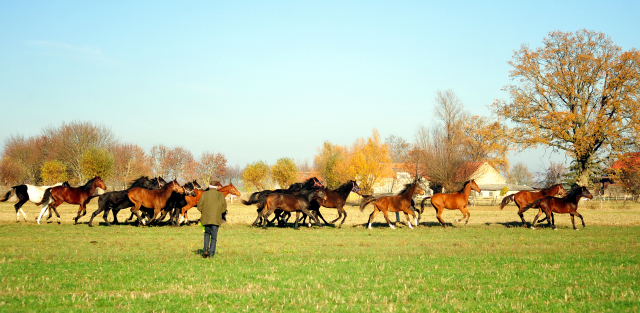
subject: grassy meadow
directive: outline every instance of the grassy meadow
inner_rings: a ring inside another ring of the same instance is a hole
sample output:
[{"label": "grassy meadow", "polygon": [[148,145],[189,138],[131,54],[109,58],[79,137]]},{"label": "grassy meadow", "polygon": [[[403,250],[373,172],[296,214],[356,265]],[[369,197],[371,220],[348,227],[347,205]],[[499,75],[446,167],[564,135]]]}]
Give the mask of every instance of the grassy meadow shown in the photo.
[{"label": "grassy meadow", "polygon": [[[364,213],[349,205],[347,223],[340,229],[332,227],[298,229],[270,227],[265,230],[248,226],[256,216],[255,208],[231,203],[228,223],[220,229],[217,256],[212,259],[201,259],[202,229],[197,226],[167,227],[103,226],[101,217],[94,219],[94,228],[86,227],[89,216],[81,217],[79,226],[71,223],[78,206],[61,205],[62,224],[52,223],[34,224],[40,209],[29,202],[24,207],[30,219],[16,223],[12,203],[0,203],[0,312],[93,311],[170,311],[377,311],[394,312],[417,311],[624,311],[637,312],[640,307],[640,205],[629,202],[606,203],[601,210],[598,202],[581,203],[580,211],[588,228],[573,232],[568,215],[556,215],[557,232],[543,226],[533,230],[520,227],[515,205],[502,211],[494,207],[470,207],[471,217],[469,225],[454,224],[445,229],[440,227],[431,208],[427,208],[420,227],[412,230],[402,225],[396,230],[389,229],[380,213],[372,230],[362,227],[372,210],[369,206]],[[448,223],[460,217],[459,211],[448,211],[442,216]],[[322,209],[328,221],[337,217],[335,209]],[[124,209],[118,217],[122,221],[128,217],[129,211]],[[196,209],[189,211],[191,219],[199,217]],[[96,209],[97,201],[89,206],[88,215]],[[530,222],[536,212],[527,212],[525,217]]]}]

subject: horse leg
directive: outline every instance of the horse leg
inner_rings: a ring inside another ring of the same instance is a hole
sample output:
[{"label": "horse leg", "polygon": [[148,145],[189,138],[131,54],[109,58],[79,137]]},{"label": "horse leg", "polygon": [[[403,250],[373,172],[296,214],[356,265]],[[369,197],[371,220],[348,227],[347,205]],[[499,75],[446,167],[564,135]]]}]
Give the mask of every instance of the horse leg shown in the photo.
[{"label": "horse leg", "polygon": [[570,212],[570,216],[574,231],[575,230],[579,230],[575,227],[574,214]]},{"label": "horse leg", "polygon": [[317,210],[313,210],[314,213],[317,213],[313,215],[317,216],[315,217],[322,220],[325,224],[325,225],[329,225],[330,223],[325,220],[320,211],[319,208]]},{"label": "horse leg", "polygon": [[439,207],[436,205],[432,203],[433,206],[436,212],[436,216],[439,222],[443,228],[446,228],[446,225],[441,216],[443,211],[443,208]]},{"label": "horse leg", "polygon": [[37,221],[37,224],[40,224],[40,221],[41,219],[48,210],[49,204],[50,206],[50,200],[49,202],[42,205],[42,208],[40,213],[36,221]]},{"label": "horse leg", "polygon": [[80,205],[77,215],[74,219],[74,225],[76,225],[78,220],[82,216],[81,213],[85,210],[87,210],[83,208],[83,205]]},{"label": "horse leg", "polygon": [[[294,229],[299,229],[300,212],[298,211],[296,211],[296,219],[294,225]],[[306,219],[306,216],[303,218]]]},{"label": "horse leg", "polygon": [[103,209],[103,208],[99,206],[99,207],[96,211],[95,210],[92,214],[88,223],[88,226],[91,227],[92,227],[92,222],[95,216],[96,216],[105,209]]},{"label": "horse leg", "polygon": [[309,210],[305,208],[301,208],[301,210],[304,214],[308,215],[309,219],[309,221],[310,223],[312,218],[318,227],[322,227],[322,226],[319,219],[314,215]]},{"label": "horse leg", "polygon": [[[265,230],[267,225],[268,220],[268,216],[273,213],[274,210],[267,209],[265,206],[265,209],[263,211],[263,219],[262,226]],[[266,214],[265,212],[266,210]]]},{"label": "horse leg", "polygon": [[386,210],[381,210],[385,219],[390,227],[390,228],[395,229],[395,228],[391,222],[388,216],[388,211]]},{"label": "horse leg", "polygon": [[379,212],[378,208],[374,206],[374,210],[373,211],[370,215],[368,222],[368,229],[372,229],[371,224],[373,220],[378,213]]},{"label": "horse leg", "polygon": [[466,226],[468,222],[470,217],[470,213],[466,207],[464,207],[460,208],[460,210],[463,215],[463,217],[455,222],[459,222],[462,221],[466,216],[466,220],[465,224]]},{"label": "horse leg", "polygon": [[[533,221],[531,225],[531,229],[535,229],[535,227],[534,226],[539,217],[541,216],[543,211],[541,207],[539,210],[539,211]],[[547,212],[545,210],[545,214],[548,216]],[[550,223],[550,220],[549,221]]]},{"label": "horse leg", "polygon": [[343,218],[339,226],[337,227],[341,228],[341,227],[345,221],[347,216],[346,210],[342,207],[338,209],[339,214],[342,213],[343,217]]},{"label": "horse leg", "polygon": [[[407,222],[408,227],[411,229],[413,229],[412,225],[411,224],[410,217],[409,219],[409,215],[408,213],[403,211],[404,214]],[[415,217],[414,218],[415,220]]]},{"label": "horse leg", "polygon": [[[49,206],[49,213],[51,217],[52,211],[52,210],[56,213],[57,219],[58,224],[61,224],[61,218],[59,212],[57,210],[58,205],[59,205],[56,200],[52,205]],[[61,202],[60,204],[62,204]]]},{"label": "horse leg", "polygon": [[[520,216],[522,222],[522,226],[525,227],[527,226],[526,219],[525,221],[523,213],[526,212],[521,209],[519,209],[517,214]],[[533,227],[533,224],[532,225]]]},{"label": "horse leg", "polygon": [[14,206],[14,207],[16,211],[16,222],[19,222],[19,216],[21,210],[25,220],[26,223],[26,215],[22,209],[22,205],[28,201],[28,199],[24,199],[19,197],[19,202],[17,202]]}]

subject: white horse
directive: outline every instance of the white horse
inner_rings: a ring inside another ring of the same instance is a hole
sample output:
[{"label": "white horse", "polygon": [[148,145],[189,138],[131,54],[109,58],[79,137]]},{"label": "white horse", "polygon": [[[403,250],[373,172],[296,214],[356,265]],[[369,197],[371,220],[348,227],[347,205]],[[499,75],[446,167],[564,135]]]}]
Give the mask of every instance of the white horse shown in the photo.
[{"label": "white horse", "polygon": [[[19,222],[19,214],[22,213],[25,223],[27,220],[27,216],[22,207],[28,200],[34,203],[38,203],[43,200],[43,196],[46,190],[53,187],[58,186],[64,185],[69,186],[67,182],[63,182],[50,186],[36,186],[27,184],[19,185],[11,187],[11,190],[6,193],[4,199],[0,199],[0,202],[7,202],[5,201],[17,202],[14,206],[16,213],[16,222]],[[42,204],[43,210],[48,204]]]}]

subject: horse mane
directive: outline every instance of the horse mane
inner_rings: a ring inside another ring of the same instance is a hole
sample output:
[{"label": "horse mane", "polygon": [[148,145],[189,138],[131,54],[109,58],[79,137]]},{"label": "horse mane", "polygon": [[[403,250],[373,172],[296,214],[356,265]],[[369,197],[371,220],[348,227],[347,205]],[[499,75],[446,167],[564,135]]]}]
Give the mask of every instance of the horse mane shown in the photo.
[{"label": "horse mane", "polygon": [[557,184],[556,184],[549,186],[550,187],[540,189],[540,191],[545,190],[543,191],[548,191],[554,188],[555,187],[560,185],[560,186],[563,184],[559,183]]},{"label": "horse mane", "polygon": [[413,186],[417,186],[418,184],[417,182],[413,182],[411,183],[405,184],[404,189],[400,191],[398,195],[403,195],[407,193]]},{"label": "horse mane", "polygon": [[140,176],[140,177],[134,180],[129,183],[129,188],[133,187],[134,185],[142,180],[149,180],[149,181],[151,180],[147,177],[149,176]]},{"label": "horse mane", "polygon": [[573,187],[567,192],[566,198],[567,197],[572,197],[582,193],[583,188],[585,188],[585,187],[577,185]]},{"label": "horse mane", "polygon": [[97,177],[95,177],[90,180],[84,185],[80,187],[83,191],[90,191],[91,188],[94,181]]},{"label": "horse mane", "polygon": [[337,193],[348,191],[346,190],[351,191],[351,190],[353,187],[353,181],[351,180],[341,185],[333,191],[339,192]]},{"label": "horse mane", "polygon": [[466,187],[471,181],[470,179],[469,181],[468,181],[464,183],[462,188],[457,192],[459,193],[464,193],[464,191]]}]

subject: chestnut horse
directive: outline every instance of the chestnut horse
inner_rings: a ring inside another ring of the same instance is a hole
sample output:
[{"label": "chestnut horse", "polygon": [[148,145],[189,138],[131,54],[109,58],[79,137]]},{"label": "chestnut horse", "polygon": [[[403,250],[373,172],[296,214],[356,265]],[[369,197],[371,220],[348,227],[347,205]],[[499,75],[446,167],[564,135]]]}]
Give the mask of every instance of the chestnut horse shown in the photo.
[{"label": "chestnut horse", "polygon": [[[196,196],[186,196],[185,198],[187,205],[181,208],[181,212],[179,224],[181,224],[186,221],[188,222],[188,218],[187,211],[192,208],[197,206],[198,203],[201,196],[205,191],[196,189],[195,192]],[[222,187],[216,188],[220,193],[221,191],[225,197],[229,194],[235,195],[240,198],[241,194],[235,186],[231,182],[227,185]]]},{"label": "chestnut horse", "polygon": [[506,205],[514,200],[518,208],[518,214],[522,220],[523,226],[526,226],[526,222],[523,215],[524,209],[526,205],[533,202],[546,196],[553,196],[558,195],[565,196],[566,192],[562,185],[563,184],[557,184],[548,188],[542,189],[538,191],[521,191],[515,194],[504,197],[500,205],[501,211]]},{"label": "chestnut horse", "polygon": [[469,222],[470,214],[467,208],[468,200],[471,190],[478,192],[482,191],[475,182],[475,180],[471,180],[466,182],[461,190],[455,193],[438,193],[430,197],[424,198],[421,203],[421,212],[424,212],[424,203],[427,199],[431,199],[431,202],[437,214],[436,216],[442,227],[446,227],[446,225],[442,219],[441,215],[445,208],[451,210],[460,210],[463,216],[455,222],[459,222],[466,217],[465,225]]},{"label": "chestnut horse", "polygon": [[560,198],[546,196],[531,203],[524,208],[524,212],[530,208],[539,208],[539,212],[534,219],[531,228],[535,229],[534,225],[542,213],[544,211],[549,223],[553,229],[556,229],[553,213],[565,214],[569,212],[574,230],[578,230],[575,225],[574,216],[578,216],[581,220],[584,229],[586,227],[582,216],[577,211],[579,201],[581,197],[592,199],[593,197],[586,187],[576,187],[569,191],[566,197]]},{"label": "chestnut horse", "polygon": [[36,186],[27,184],[12,186],[10,190],[6,193],[3,199],[0,199],[0,202],[10,201],[15,203],[14,207],[16,211],[16,222],[19,222],[19,214],[22,213],[25,223],[27,220],[27,216],[22,207],[28,200],[34,203],[34,204],[39,203],[42,201],[45,191],[50,188],[58,186],[62,186],[71,187],[66,181],[62,183],[58,183],[51,186]]},{"label": "chestnut horse", "polygon": [[413,217],[416,226],[418,226],[418,222],[414,212],[410,209],[412,197],[416,194],[420,195],[424,195],[424,190],[418,186],[418,181],[405,185],[405,187],[398,195],[394,196],[369,197],[361,202],[360,207],[361,213],[367,205],[374,202],[374,210],[371,214],[368,221],[368,228],[372,229],[371,224],[376,215],[377,215],[381,210],[389,226],[393,229],[395,228],[390,221],[388,216],[388,212],[404,212],[409,228],[413,229],[409,217],[410,213]]},{"label": "chestnut horse", "polygon": [[86,215],[86,206],[89,202],[97,187],[106,191],[106,185],[100,176],[96,176],[81,187],[76,187],[58,186],[47,189],[43,197],[43,199],[38,205],[46,203],[49,204],[43,207],[37,221],[39,225],[41,218],[48,209],[49,211],[48,219],[52,217],[52,211],[55,211],[59,225],[60,223],[60,216],[57,210],[57,207],[65,202],[71,204],[80,204],[77,216],[74,219],[74,224],[77,224],[78,219],[82,216]]},{"label": "chestnut horse", "polygon": [[184,188],[175,180],[165,185],[161,190],[153,190],[137,187],[129,189],[128,197],[133,204],[131,210],[137,217],[139,222],[146,226],[145,222],[140,215],[139,211],[142,206],[154,210],[153,217],[149,223],[154,222],[159,213],[165,206],[167,201],[174,191],[180,194],[184,194]]},{"label": "chestnut horse", "polygon": [[322,201],[326,199],[326,193],[321,189],[314,189],[310,190],[304,190],[296,194],[272,193],[267,196],[264,201],[264,208],[261,213],[263,219],[261,227],[266,228],[268,217],[271,214],[277,209],[279,209],[285,212],[296,212],[295,229],[298,229],[298,223],[300,218],[299,213],[301,212],[311,217],[318,226],[322,227],[318,218],[308,210],[311,201],[318,198]]}]

